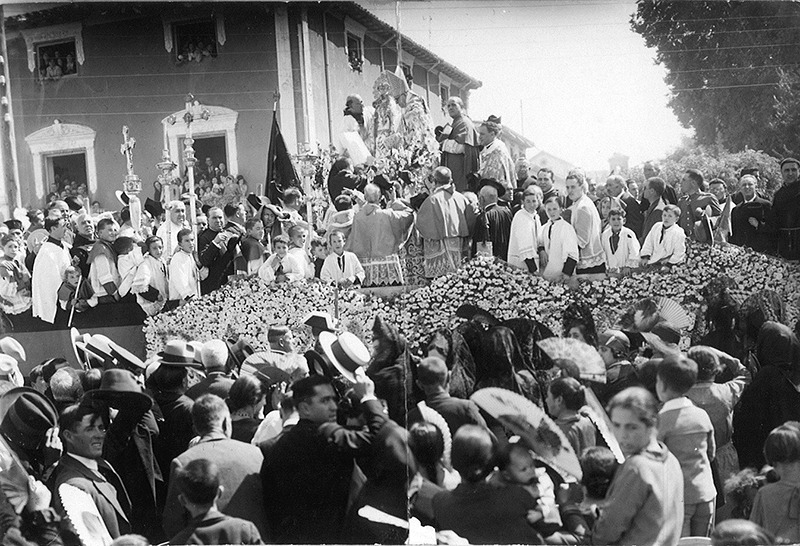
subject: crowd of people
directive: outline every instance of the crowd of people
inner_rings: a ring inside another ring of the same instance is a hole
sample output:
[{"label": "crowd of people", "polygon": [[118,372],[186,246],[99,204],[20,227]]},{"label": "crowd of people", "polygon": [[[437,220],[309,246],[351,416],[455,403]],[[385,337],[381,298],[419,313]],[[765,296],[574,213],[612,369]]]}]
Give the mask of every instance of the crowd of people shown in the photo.
[{"label": "crowd of people", "polygon": [[[564,311],[562,340],[536,320],[523,317],[502,321],[471,305],[456,314],[467,319],[454,328],[432,332],[420,355],[412,354],[397,327],[377,317],[372,329],[372,350],[325,313],[313,313],[305,320],[314,337],[314,348],[300,355],[292,330],[279,324],[268,328],[269,349],[256,353],[244,340],[168,341],[161,352],[144,362],[105,335],[74,332],[73,346],[83,369],[73,369],[61,355],[41,363],[23,377],[24,348],[11,337],[0,338],[0,466],[0,530],[6,544],[85,544],[85,514],[95,512],[115,544],[402,543],[406,542],[565,544],[678,544],[681,537],[706,537],[708,544],[772,544],[800,542],[797,502],[800,456],[800,343],[771,293],[756,293],[739,308],[724,281],[705,289],[711,332],[683,353],[680,334],[653,300],[643,300],[611,330],[597,332],[589,307],[579,301]],[[500,409],[487,403],[485,392],[500,400]],[[86,494],[77,498],[68,485]]]}]

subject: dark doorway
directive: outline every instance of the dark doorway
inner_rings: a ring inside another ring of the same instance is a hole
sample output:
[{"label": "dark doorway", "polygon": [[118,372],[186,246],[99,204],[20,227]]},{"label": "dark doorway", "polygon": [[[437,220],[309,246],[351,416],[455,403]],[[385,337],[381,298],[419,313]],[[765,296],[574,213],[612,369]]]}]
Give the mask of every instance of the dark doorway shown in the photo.
[{"label": "dark doorway", "polygon": [[[225,136],[213,136],[209,137],[201,137],[195,139],[193,146],[197,160],[197,169],[203,174],[210,178],[209,170],[208,169],[206,159],[210,158],[214,168],[219,168],[220,164],[224,164],[227,171],[227,157],[226,140]],[[182,141],[181,146],[184,146]]]},{"label": "dark doorway", "polygon": [[62,195],[80,195],[84,196],[88,195],[87,184],[86,157],[84,152],[65,155],[54,155],[49,158],[52,167],[50,173],[51,175],[49,192],[56,192]]}]

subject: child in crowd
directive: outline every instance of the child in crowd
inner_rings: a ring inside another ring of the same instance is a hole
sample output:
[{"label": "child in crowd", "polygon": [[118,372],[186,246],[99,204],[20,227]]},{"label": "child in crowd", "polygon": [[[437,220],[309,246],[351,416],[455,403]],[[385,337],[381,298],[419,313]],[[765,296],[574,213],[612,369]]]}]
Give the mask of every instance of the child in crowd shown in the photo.
[{"label": "child in crowd", "polygon": [[758,525],[750,521],[739,519],[722,521],[720,524],[716,525],[711,534],[711,546],[769,546],[783,543],[776,541],[774,536]]},{"label": "child in crowd", "polygon": [[543,226],[539,243],[540,266],[544,278],[553,281],[565,281],[572,277],[579,258],[577,236],[573,227],[562,218],[562,208],[557,196],[552,196],[545,200],[545,209],[548,216],[548,222]]},{"label": "child in crowd", "polygon": [[500,472],[493,475],[490,481],[493,485],[502,486],[516,485],[521,487],[530,494],[537,504],[536,508],[528,511],[527,520],[542,536],[550,536],[563,525],[555,499],[555,485],[543,467],[537,467],[529,449],[522,444],[518,442],[508,444],[498,451],[498,468]]},{"label": "child in crowd", "polygon": [[220,483],[219,470],[216,464],[206,459],[196,459],[191,461],[177,471],[176,479],[179,492],[178,498],[181,504],[191,516],[191,520],[187,526],[170,540],[170,544],[263,544],[258,530],[252,522],[223,514],[217,507],[217,502],[223,491]]},{"label": "child in crowd", "polygon": [[630,339],[620,330],[607,330],[599,336],[598,352],[603,359],[606,369],[606,384],[593,383],[592,388],[604,407],[612,397],[623,390],[637,383],[637,370],[629,360],[630,346]]},{"label": "child in crowd", "polygon": [[142,309],[150,316],[154,316],[162,310],[169,296],[166,265],[162,259],[163,249],[163,242],[160,237],[150,236],[145,242],[146,253],[142,264],[139,268],[147,284],[147,290],[141,293],[137,293],[137,301]]},{"label": "child in crowd", "polygon": [[662,212],[662,221],[655,224],[647,235],[642,246],[640,260],[640,265],[673,265],[683,263],[686,255],[685,233],[677,223],[681,213],[680,207],[670,204],[665,206]]},{"label": "child in crowd", "polygon": [[5,234],[0,240],[2,246],[3,256],[0,262],[0,298],[2,298],[2,306],[3,312],[9,315],[16,315],[24,312],[31,308],[32,304],[31,293],[31,278],[27,269],[16,259],[19,253],[20,244],[17,237],[12,234]]},{"label": "child in crowd", "polygon": [[585,449],[596,445],[595,428],[591,421],[578,412],[586,403],[584,388],[577,380],[571,377],[564,377],[556,379],[551,383],[547,393],[546,402],[548,412],[562,431],[569,441],[578,457]]},{"label": "child in crowd", "polygon": [[327,242],[322,237],[313,237],[311,243],[311,251],[315,273],[314,277],[319,279],[321,274],[322,268],[325,260],[329,254]]},{"label": "child in crowd", "polygon": [[693,404],[686,394],[697,381],[698,366],[694,361],[682,355],[670,355],[657,365],[656,391],[663,405],[659,413],[658,437],[678,460],[682,469],[684,486],[684,514],[682,536],[709,536],[714,520],[716,492],[710,462],[715,456],[714,429],[707,413]]},{"label": "child in crowd", "polygon": [[773,468],[769,466],[765,466],[760,473],[751,468],[746,468],[725,480],[723,488],[726,503],[718,511],[715,518],[717,522],[729,519],[749,519],[751,514],[755,498],[760,488],[769,483],[774,483],[780,479]]},{"label": "child in crowd", "polygon": [[246,236],[242,238],[240,243],[241,257],[240,263],[237,267],[237,272],[249,275],[256,273],[264,262],[266,252],[261,240],[264,236],[264,227],[261,219],[255,217],[245,221],[245,228]]},{"label": "child in crowd", "polygon": [[365,275],[364,270],[357,257],[354,253],[344,250],[346,239],[344,234],[340,231],[334,231],[329,234],[328,239],[332,252],[325,259],[320,275],[320,279],[324,282],[328,283],[332,282],[341,287],[346,288],[355,285],[359,285],[363,282]]},{"label": "child in crowd", "polygon": [[767,463],[774,466],[775,471],[781,478],[775,483],[769,484],[760,489],[756,495],[750,518],[751,521],[759,525],[778,539],[791,544],[800,543],[800,480],[800,422],[789,421],[771,431],[764,445],[764,453]]},{"label": "child in crowd", "polygon": [[309,255],[307,245],[308,231],[303,225],[294,225],[289,228],[288,233],[290,243],[288,252],[302,265],[304,273],[304,278],[313,278],[314,274],[314,268]]},{"label": "child in crowd", "polygon": [[305,279],[305,271],[304,267],[293,255],[289,254],[289,238],[284,235],[278,235],[273,238],[273,253],[258,270],[258,276],[263,280],[267,282],[276,282],[299,281]]},{"label": "child in crowd", "polygon": [[610,271],[618,271],[624,274],[629,273],[631,268],[639,267],[640,245],[636,236],[633,231],[623,225],[625,220],[626,214],[622,208],[612,208],[608,215],[608,228],[602,232],[601,239],[607,266]]},{"label": "child in crowd", "polygon": [[[689,399],[708,414],[714,429],[716,453],[712,466],[716,471],[720,484],[739,471],[739,463],[737,453],[732,443],[733,410],[745,388],[751,382],[751,374],[740,361],[712,347],[694,346],[689,349],[687,356],[698,364],[697,382],[685,395]],[[732,373],[734,379],[722,384],[715,383],[716,376],[726,368]],[[721,488],[718,484],[718,494]]]},{"label": "child in crowd", "polygon": [[58,291],[59,304],[63,310],[70,311],[74,305],[76,312],[85,312],[88,308],[97,304],[97,300],[94,296],[90,283],[83,279],[79,268],[75,266],[68,266],[64,273],[63,281]]},{"label": "child in crowd", "polygon": [[580,457],[580,461],[582,472],[581,486],[582,492],[582,499],[579,504],[571,503],[565,503],[560,507],[565,530],[575,538],[568,543],[587,544],[591,542],[591,531],[594,525],[606,503],[606,496],[619,465],[612,451],[606,447],[595,446],[586,449]]},{"label": "child in crowd", "polygon": [[194,297],[200,297],[200,285],[201,273],[194,255],[195,245],[192,230],[183,228],[178,232],[178,247],[169,264],[169,290],[170,300],[178,301],[179,305],[183,305]]},{"label": "child in crowd", "polygon": [[637,387],[631,387],[615,395],[609,403],[608,410],[614,433],[626,458],[625,462],[617,469],[608,491],[606,504],[595,524],[592,535],[593,544],[632,544],[673,545],[678,543],[681,533],[683,517],[683,480],[677,478],[681,473],[681,466],[673,454],[657,438],[658,409],[656,400],[647,390]]},{"label": "child in crowd", "polygon": [[542,232],[542,228],[538,210],[541,204],[543,195],[541,190],[538,186],[532,185],[526,188],[522,194],[522,207],[514,216],[511,224],[508,247],[508,264],[527,271],[532,274],[542,271],[539,265],[539,242]]}]

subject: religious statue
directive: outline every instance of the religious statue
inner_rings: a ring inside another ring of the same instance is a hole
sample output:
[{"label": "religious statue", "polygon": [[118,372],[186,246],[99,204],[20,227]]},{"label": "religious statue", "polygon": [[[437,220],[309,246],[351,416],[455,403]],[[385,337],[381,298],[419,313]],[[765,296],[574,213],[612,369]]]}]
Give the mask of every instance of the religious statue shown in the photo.
[{"label": "religious statue", "polygon": [[400,127],[402,119],[402,112],[392,93],[393,86],[390,78],[395,76],[390,71],[384,71],[376,80],[373,86],[374,106],[373,124],[374,128],[374,155],[375,159],[387,158],[392,155],[392,150],[401,148],[403,140],[400,134]]}]

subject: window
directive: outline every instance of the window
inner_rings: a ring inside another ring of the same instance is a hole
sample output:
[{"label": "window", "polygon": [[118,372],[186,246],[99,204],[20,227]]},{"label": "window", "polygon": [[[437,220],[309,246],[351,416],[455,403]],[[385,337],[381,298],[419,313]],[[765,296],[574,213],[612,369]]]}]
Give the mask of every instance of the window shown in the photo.
[{"label": "window", "polygon": [[446,109],[446,106],[449,99],[449,88],[445,85],[440,85],[439,92],[441,100],[441,105],[442,109]]},{"label": "window", "polygon": [[[215,166],[225,162],[228,173],[235,176],[239,174],[238,153],[236,134],[236,126],[238,118],[238,112],[219,106],[203,105],[209,112],[209,120],[196,120],[192,125],[193,146],[198,168],[202,169],[205,164],[205,158],[210,157]],[[186,110],[181,110],[162,120],[162,124],[166,125],[168,144],[172,160],[181,165],[181,173],[183,170],[183,155],[186,133],[186,124],[182,121]],[[174,119],[175,123],[170,122]]]},{"label": "window", "polygon": [[74,38],[69,40],[46,44],[37,44],[36,49],[36,54],[37,76],[40,81],[57,80],[63,76],[74,75],[78,73],[78,66],[76,52],[76,46]]},{"label": "window", "polygon": [[362,38],[350,32],[346,32],[347,43],[347,47],[346,51],[351,69],[360,73],[362,72],[363,60],[363,43]]},{"label": "window", "polygon": [[46,156],[47,164],[48,188],[48,196],[52,193],[57,193],[59,197],[69,195],[80,195],[84,197],[88,197],[88,191],[86,161],[86,154],[84,150],[77,153],[57,154]]},{"label": "window", "polygon": [[[197,176],[205,177],[209,183],[216,174],[215,169],[219,168],[222,163],[225,167],[227,173],[227,162],[226,142],[225,133],[218,136],[199,137],[194,139],[193,147],[195,150],[195,156],[197,160],[196,169]],[[182,150],[186,139],[180,139],[180,143]],[[235,175],[240,173],[231,173]],[[210,166],[208,161],[210,158]]]},{"label": "window", "polygon": [[192,62],[199,62],[217,56],[217,32],[214,21],[210,20],[188,22],[174,23],[173,28],[173,33],[176,45],[175,51],[176,57],[176,62],[180,65]]}]

